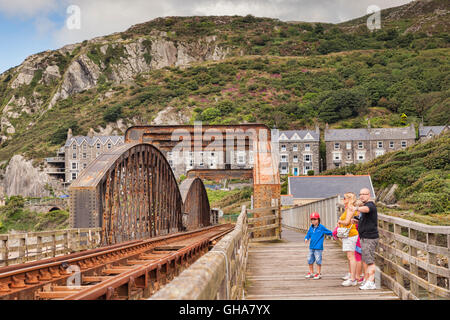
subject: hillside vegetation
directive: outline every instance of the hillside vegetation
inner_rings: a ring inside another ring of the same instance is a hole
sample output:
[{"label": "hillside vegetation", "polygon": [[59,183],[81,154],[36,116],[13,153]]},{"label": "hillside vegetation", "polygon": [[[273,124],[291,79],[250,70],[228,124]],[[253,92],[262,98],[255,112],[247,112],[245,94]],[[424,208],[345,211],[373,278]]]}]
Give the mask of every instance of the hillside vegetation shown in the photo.
[{"label": "hillside vegetation", "polygon": [[[266,18],[230,16],[218,17],[165,17],[134,26],[126,31],[34,55],[19,66],[0,74],[0,111],[1,123],[0,162],[6,163],[13,155],[19,153],[38,160],[53,154],[63,142],[68,128],[72,128],[74,135],[87,133],[91,126],[97,130],[122,121],[123,127],[139,123],[150,123],[164,110],[188,123],[198,119],[212,124],[225,123],[260,122],[283,129],[311,126],[317,121],[322,127],[327,121],[337,127],[361,127],[366,125],[366,117],[373,117],[372,126],[399,126],[401,113],[406,113],[410,122],[416,122],[423,117],[425,124],[434,125],[447,123],[449,119],[449,68],[448,1],[419,1],[383,12],[383,29],[371,32],[361,24],[366,18],[357,19],[343,24],[292,23]],[[175,58],[183,60],[166,61],[158,54],[160,49]],[[193,59],[186,69],[183,64]]]},{"label": "hillside vegetation", "polygon": [[330,170],[324,173],[325,175],[342,174],[350,173],[355,174],[370,174],[373,182],[374,188],[378,190],[392,185],[397,183],[398,187],[395,193],[396,198],[403,209],[409,210],[415,213],[426,214],[450,214],[450,131],[441,136],[424,143],[418,143],[403,150],[388,153],[373,160],[367,163]]}]

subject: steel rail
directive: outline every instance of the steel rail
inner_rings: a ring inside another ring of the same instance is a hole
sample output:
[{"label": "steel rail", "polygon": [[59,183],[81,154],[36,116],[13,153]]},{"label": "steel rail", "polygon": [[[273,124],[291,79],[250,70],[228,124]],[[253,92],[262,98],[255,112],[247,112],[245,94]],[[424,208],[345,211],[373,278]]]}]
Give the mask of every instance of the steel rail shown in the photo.
[{"label": "steel rail", "polygon": [[[147,295],[161,282],[161,266],[165,264],[165,271],[169,277],[175,271],[167,272],[171,269],[180,269],[184,261],[191,261],[201,252],[208,250],[212,238],[216,239],[218,234],[224,234],[232,230],[231,224],[203,228],[194,231],[179,233],[157,237],[146,240],[133,241],[120,246],[115,245],[83,252],[84,254],[77,253],[77,256],[70,255],[58,257],[58,261],[44,261],[40,264],[35,262],[18,266],[9,266],[7,271],[0,274],[0,299],[31,299],[64,298],[70,293],[74,299],[79,299],[73,293],[82,294],[81,299],[91,298],[95,299],[103,295],[110,300],[115,289],[131,282],[130,287],[147,288],[150,278],[149,271],[157,271],[150,282],[153,283],[151,290],[146,290]],[[72,275],[65,270],[71,265],[77,265],[80,269],[82,277],[94,274],[91,278],[98,281],[88,281],[88,283],[100,281],[99,284],[77,287],[61,285]],[[162,245],[167,246],[177,242],[189,243],[175,252],[153,251]],[[108,276],[100,276],[96,274],[104,270],[117,275],[112,278]],[[151,261],[138,261],[140,257],[147,255],[154,255],[159,258],[151,257]],[[138,257],[132,262],[138,265],[145,263],[145,265],[137,268],[126,265],[128,261]],[[113,264],[126,263],[121,273],[119,266]],[[194,244],[188,244],[199,237]],[[55,287],[57,291],[48,291]],[[172,264],[174,268],[167,266]],[[10,269],[16,267],[15,271]]]}]

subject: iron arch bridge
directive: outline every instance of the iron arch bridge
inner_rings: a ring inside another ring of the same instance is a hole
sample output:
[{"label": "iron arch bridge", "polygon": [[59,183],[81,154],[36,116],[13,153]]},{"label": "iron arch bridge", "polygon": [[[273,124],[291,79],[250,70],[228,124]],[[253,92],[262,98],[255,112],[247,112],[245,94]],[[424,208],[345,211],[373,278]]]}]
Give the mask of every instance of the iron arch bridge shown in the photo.
[{"label": "iron arch bridge", "polygon": [[188,230],[210,225],[210,209],[206,191],[202,182],[199,178],[186,180],[179,188],[176,179],[168,162],[162,153],[153,145],[146,143],[127,143],[99,156],[87,166],[69,188],[70,200],[70,225],[74,228],[81,228],[102,227],[102,246],[131,240],[142,239]]}]

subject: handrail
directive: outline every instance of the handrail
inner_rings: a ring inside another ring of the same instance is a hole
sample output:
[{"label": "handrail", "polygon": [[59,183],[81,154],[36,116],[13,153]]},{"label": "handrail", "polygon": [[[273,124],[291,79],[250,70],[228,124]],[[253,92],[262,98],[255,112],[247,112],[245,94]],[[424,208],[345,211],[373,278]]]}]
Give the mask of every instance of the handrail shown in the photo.
[{"label": "handrail", "polygon": [[244,298],[245,273],[248,254],[248,231],[247,210],[243,205],[234,230],[230,233],[224,236],[208,253],[204,255],[177,277],[152,296],[149,300],[186,300],[212,300],[216,299],[239,300]]},{"label": "handrail", "polygon": [[100,244],[101,228],[82,228],[78,229],[68,229],[37,232],[6,234],[0,234],[0,266],[4,266],[42,259],[48,257],[54,257],[59,255],[71,253],[83,250],[95,248]]},{"label": "handrail", "polygon": [[[376,254],[376,264],[380,272],[381,282],[392,290],[402,299],[450,299],[450,270],[449,266],[450,254],[450,226],[431,226],[399,218],[378,213],[378,228],[380,239]],[[310,224],[309,214],[314,211],[318,211],[321,216],[321,223],[330,230],[334,229],[339,215],[343,211],[343,207],[337,196],[282,210],[283,226],[294,229],[304,231],[308,230]]]}]

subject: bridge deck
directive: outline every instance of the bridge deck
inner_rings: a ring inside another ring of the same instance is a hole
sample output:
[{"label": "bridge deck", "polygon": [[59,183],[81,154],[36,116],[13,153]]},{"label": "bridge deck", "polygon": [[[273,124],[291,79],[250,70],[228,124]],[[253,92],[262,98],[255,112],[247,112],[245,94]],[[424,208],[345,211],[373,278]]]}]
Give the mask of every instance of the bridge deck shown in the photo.
[{"label": "bridge deck", "polygon": [[376,290],[360,290],[359,285],[354,287],[345,287],[341,286],[342,281],[341,277],[348,271],[347,261],[339,243],[332,240],[325,240],[324,245],[322,272],[322,279],[316,280],[304,278],[309,271],[307,263],[307,255],[309,251],[309,244],[304,243],[304,233],[297,232],[283,228],[282,233],[282,241],[267,243],[250,243],[247,270],[246,299],[275,300],[286,300],[290,299],[297,300],[332,300],[336,299],[349,300],[388,300],[399,299],[392,291],[384,287]]}]

